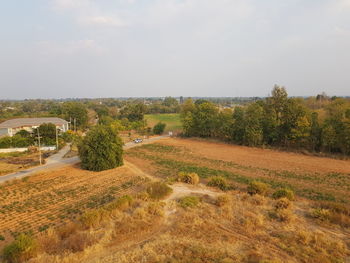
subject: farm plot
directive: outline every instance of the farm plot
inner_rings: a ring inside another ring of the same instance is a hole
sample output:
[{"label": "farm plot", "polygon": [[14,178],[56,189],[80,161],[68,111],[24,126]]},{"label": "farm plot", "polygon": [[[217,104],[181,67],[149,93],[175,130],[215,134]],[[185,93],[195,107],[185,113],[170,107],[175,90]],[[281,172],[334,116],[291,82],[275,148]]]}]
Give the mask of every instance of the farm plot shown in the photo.
[{"label": "farm plot", "polygon": [[98,173],[94,172],[84,171],[77,167],[67,167],[55,171],[42,173],[0,185],[0,234],[5,240],[0,242],[0,247],[9,241],[19,233],[36,233],[44,231],[50,227],[61,225],[75,218],[87,209],[93,208],[97,208],[109,202],[113,201],[116,197],[135,191],[146,179],[136,175],[126,167],[122,167]]},{"label": "farm plot", "polygon": [[258,180],[268,184],[273,188],[287,187],[295,191],[298,196],[311,200],[350,203],[350,162],[332,159],[306,156],[299,154],[278,152],[276,151],[252,148],[215,143],[198,140],[180,139],[172,139],[161,142],[142,146],[126,151],[128,160],[161,177],[172,179],[180,172],[197,172],[204,182],[214,176],[222,176],[227,178],[233,188],[243,189],[253,180]]},{"label": "farm plot", "polygon": [[13,152],[15,153],[0,153],[0,176],[8,174],[19,170],[28,168],[34,166],[39,165],[39,162],[38,153],[29,153],[25,152],[21,153],[17,152]]},{"label": "farm plot", "polygon": [[173,113],[175,114],[151,114],[145,115],[145,119],[147,120],[148,127],[149,126],[153,128],[158,122],[162,122],[166,124],[165,132],[172,131],[181,131],[182,129],[182,127],[180,119],[180,116],[181,115]]}]

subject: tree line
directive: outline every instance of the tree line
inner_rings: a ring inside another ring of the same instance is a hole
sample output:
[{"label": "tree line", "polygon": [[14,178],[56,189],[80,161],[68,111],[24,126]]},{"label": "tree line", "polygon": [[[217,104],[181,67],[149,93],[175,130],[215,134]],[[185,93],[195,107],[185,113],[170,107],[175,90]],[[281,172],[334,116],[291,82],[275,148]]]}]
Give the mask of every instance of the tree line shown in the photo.
[{"label": "tree line", "polygon": [[288,148],[305,149],[311,151],[350,154],[350,101],[343,98],[326,98],[322,95],[315,98],[315,100],[328,100],[317,110],[311,109],[303,98],[293,98],[289,97],[285,88],[276,85],[273,89],[270,97],[249,104],[245,106],[236,106],[234,110],[221,108],[210,102],[205,100],[198,100],[194,102],[190,99],[186,100],[182,106],[181,111],[181,118],[183,126],[183,135],[191,137],[193,136],[197,137],[214,138],[232,142],[240,145],[255,146],[260,146],[264,145]]}]

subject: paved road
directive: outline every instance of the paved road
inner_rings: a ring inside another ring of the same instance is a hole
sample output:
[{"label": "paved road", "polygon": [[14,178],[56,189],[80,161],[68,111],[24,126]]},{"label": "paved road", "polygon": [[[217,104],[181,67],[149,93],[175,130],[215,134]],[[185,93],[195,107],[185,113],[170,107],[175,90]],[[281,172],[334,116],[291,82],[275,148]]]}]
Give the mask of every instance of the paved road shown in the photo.
[{"label": "paved road", "polygon": [[[13,179],[18,179],[29,176],[41,171],[60,168],[65,166],[74,165],[80,161],[79,157],[63,158],[63,157],[69,150],[71,146],[67,145],[61,149],[58,153],[53,155],[46,159],[46,163],[42,166],[38,166],[23,170],[10,174],[4,176],[0,176],[0,184]],[[128,149],[144,144],[151,143],[155,141],[169,137],[170,136],[161,136],[153,137],[144,141],[142,144],[136,144],[132,142],[127,143],[124,145],[124,149]]]}]

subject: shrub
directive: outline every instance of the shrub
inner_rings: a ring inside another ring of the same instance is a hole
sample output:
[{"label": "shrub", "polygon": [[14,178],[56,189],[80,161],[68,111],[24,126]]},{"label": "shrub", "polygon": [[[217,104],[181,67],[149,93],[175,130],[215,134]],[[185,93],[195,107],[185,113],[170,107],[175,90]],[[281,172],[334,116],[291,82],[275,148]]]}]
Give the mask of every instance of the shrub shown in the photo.
[{"label": "shrub", "polygon": [[153,127],[153,133],[159,135],[163,133],[165,129],[166,125],[165,123],[159,122]]},{"label": "shrub", "polygon": [[247,192],[251,195],[259,194],[262,195],[266,195],[266,194],[268,190],[268,185],[264,183],[257,181],[253,181],[248,185],[247,190]]},{"label": "shrub", "polygon": [[281,222],[289,222],[293,219],[293,215],[291,211],[287,209],[276,209],[276,210],[269,212],[269,216],[272,218],[277,220]]},{"label": "shrub", "polygon": [[216,176],[216,177],[211,178],[207,185],[212,187],[216,187],[222,190],[222,191],[226,191],[230,188],[225,178],[220,176]]},{"label": "shrub", "polygon": [[136,197],[138,199],[144,201],[148,201],[150,197],[148,193],[146,192],[140,192],[142,193],[138,193]]},{"label": "shrub", "polygon": [[247,200],[252,204],[258,206],[264,205],[266,201],[265,197],[261,195],[254,195],[252,196],[248,196],[251,197]]},{"label": "shrub", "polygon": [[76,232],[68,237],[65,241],[64,244],[65,249],[67,249],[73,252],[85,251],[84,250],[84,249],[94,244],[95,240],[93,240],[92,235],[89,235],[89,233]]},{"label": "shrub", "polygon": [[310,214],[311,216],[312,217],[320,220],[323,221],[329,220],[330,216],[330,211],[327,209],[319,208],[315,208],[317,209],[312,209]]},{"label": "shrub", "polygon": [[6,238],[2,235],[0,235],[0,241],[4,241],[5,239]]},{"label": "shrub", "polygon": [[[331,223],[339,225],[343,227],[350,227],[350,208],[347,206],[343,204],[330,202],[320,202],[317,209],[313,210],[313,217],[322,219],[323,220],[329,220]],[[325,217],[321,215],[325,213],[326,212],[321,212],[318,210],[323,210],[321,209],[328,211],[329,214]]]},{"label": "shrub", "polygon": [[231,198],[228,194],[224,194],[219,196],[218,196],[216,201],[216,205],[220,207],[224,206],[230,202]]},{"label": "shrub", "polygon": [[27,147],[33,144],[34,143],[31,137],[27,138],[21,137],[21,136],[16,134],[16,135],[11,138],[11,146],[14,147]]},{"label": "shrub", "polygon": [[123,195],[125,196],[120,197],[116,200],[105,206],[105,209],[111,211],[115,209],[124,210],[125,210],[128,208],[129,208],[133,201],[133,199],[132,197],[128,195]]},{"label": "shrub", "polygon": [[159,200],[164,198],[172,193],[172,189],[167,185],[165,183],[159,182],[154,182],[156,183],[152,183],[147,189],[147,193],[149,194],[150,198],[154,199]]},{"label": "shrub", "polygon": [[198,197],[194,196],[186,196],[179,200],[179,205],[184,208],[192,208],[196,207],[200,203],[200,199]]},{"label": "shrub", "polygon": [[283,189],[280,189],[274,192],[272,196],[275,199],[283,198],[284,197],[290,200],[291,201],[293,201],[295,199],[294,192],[292,190],[285,188],[281,188]]},{"label": "shrub", "polygon": [[147,210],[148,214],[153,215],[162,216],[163,214],[163,203],[157,202],[152,202],[148,204]]},{"label": "shrub", "polygon": [[80,222],[81,222],[83,227],[86,228],[91,228],[99,226],[99,225],[101,221],[101,214],[99,210],[93,210],[85,212],[82,216],[81,215]]},{"label": "shrub", "polygon": [[18,263],[26,261],[33,257],[37,255],[38,249],[38,245],[36,240],[31,236],[23,234],[20,234],[12,243],[4,247],[3,252],[3,256],[6,261],[10,263]]},{"label": "shrub", "polygon": [[69,143],[73,142],[75,134],[74,136],[74,133],[72,131],[68,131],[61,134],[63,135],[61,135],[62,139],[66,142]]},{"label": "shrub", "polygon": [[12,146],[12,141],[11,137],[7,136],[6,137],[0,138],[0,148],[8,148]]},{"label": "shrub", "polygon": [[82,168],[89,170],[96,171],[100,171],[114,168],[122,165],[123,163],[122,155],[123,151],[121,138],[119,138],[110,126],[105,126],[99,125],[92,128],[87,134],[79,145],[78,147],[81,164]]},{"label": "shrub", "polygon": [[199,183],[199,176],[195,173],[190,173],[180,172],[178,176],[178,181],[186,183],[195,185]]},{"label": "shrub", "polygon": [[288,199],[284,197],[279,199],[278,199],[275,204],[274,207],[275,205],[275,209],[286,209],[291,207],[291,203],[290,203],[289,199]]},{"label": "shrub", "polygon": [[71,222],[70,222],[66,224],[59,228],[58,227],[57,233],[61,239],[64,239],[76,232],[77,232],[79,228],[78,224]]}]

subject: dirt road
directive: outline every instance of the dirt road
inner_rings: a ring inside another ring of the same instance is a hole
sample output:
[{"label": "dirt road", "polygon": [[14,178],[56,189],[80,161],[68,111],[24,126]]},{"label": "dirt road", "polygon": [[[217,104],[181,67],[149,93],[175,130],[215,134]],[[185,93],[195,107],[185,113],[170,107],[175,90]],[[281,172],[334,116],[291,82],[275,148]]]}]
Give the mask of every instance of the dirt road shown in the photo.
[{"label": "dirt road", "polygon": [[[70,146],[66,144],[66,146],[62,148],[59,152],[53,155],[46,159],[46,163],[42,166],[38,166],[6,175],[0,177],[0,184],[10,180],[23,178],[24,177],[30,176],[38,172],[46,170],[50,170],[60,168],[66,166],[73,165],[80,162],[79,157],[63,158],[64,155],[70,150]],[[124,149],[129,149],[140,145],[154,142],[159,140],[168,138],[168,136],[156,136],[158,137],[153,137],[144,141],[143,143],[137,144],[133,142],[126,143],[124,146]]]}]

